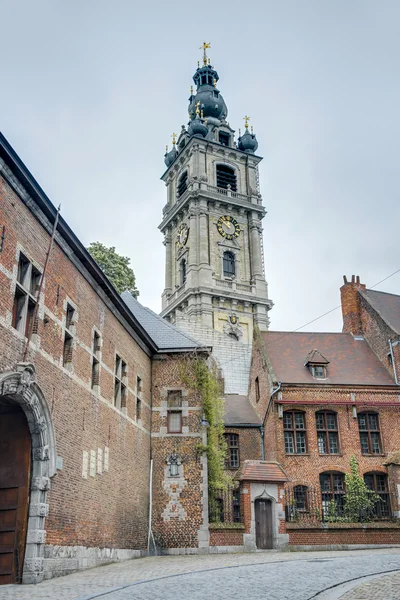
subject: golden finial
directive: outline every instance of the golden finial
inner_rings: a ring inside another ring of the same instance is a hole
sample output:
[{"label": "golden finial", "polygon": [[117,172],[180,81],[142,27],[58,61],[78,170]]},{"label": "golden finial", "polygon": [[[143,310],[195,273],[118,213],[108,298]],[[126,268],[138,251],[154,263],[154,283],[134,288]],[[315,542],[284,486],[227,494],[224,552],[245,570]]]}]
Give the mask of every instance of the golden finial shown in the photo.
[{"label": "golden finial", "polygon": [[191,85],[190,88],[190,94],[193,95],[193,85]]},{"label": "golden finial", "polygon": [[166,146],[166,153],[168,153],[168,143]]},{"label": "golden finial", "polygon": [[200,102],[199,100],[196,104],[196,115],[198,116],[200,113]]},{"label": "golden finial", "polygon": [[201,45],[200,49],[203,49],[203,63],[205,67],[208,63],[209,64],[206,51],[209,48],[211,48],[211,43],[209,43],[203,42],[202,47]]},{"label": "golden finial", "polygon": [[177,134],[175,133],[173,133],[171,137],[172,137],[172,144],[175,145],[176,143],[176,138]]},{"label": "golden finial", "polygon": [[246,115],[244,118],[245,124],[245,128],[248,129],[250,117]]},{"label": "golden finial", "polygon": [[213,79],[213,84],[214,88],[216,88],[217,82],[216,78]]}]

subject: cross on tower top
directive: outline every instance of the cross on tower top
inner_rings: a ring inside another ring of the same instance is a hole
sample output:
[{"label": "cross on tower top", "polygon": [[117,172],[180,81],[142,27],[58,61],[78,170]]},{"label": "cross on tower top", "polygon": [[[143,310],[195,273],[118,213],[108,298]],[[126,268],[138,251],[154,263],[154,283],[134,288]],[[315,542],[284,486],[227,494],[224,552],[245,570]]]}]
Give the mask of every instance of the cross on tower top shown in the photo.
[{"label": "cross on tower top", "polygon": [[203,49],[203,64],[206,66],[208,64],[209,60],[207,56],[206,50],[209,48],[211,48],[211,43],[209,43],[203,42],[202,47],[201,45],[200,49]]}]

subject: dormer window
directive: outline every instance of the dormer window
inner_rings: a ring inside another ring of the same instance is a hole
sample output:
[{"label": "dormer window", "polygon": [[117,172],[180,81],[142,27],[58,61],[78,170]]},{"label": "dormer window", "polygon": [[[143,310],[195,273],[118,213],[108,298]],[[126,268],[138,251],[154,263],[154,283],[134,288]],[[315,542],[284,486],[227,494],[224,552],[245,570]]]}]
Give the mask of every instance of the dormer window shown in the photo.
[{"label": "dormer window", "polygon": [[325,366],[317,365],[310,365],[310,371],[314,378],[325,379],[326,377],[326,368]]},{"label": "dormer window", "polygon": [[327,366],[329,362],[317,349],[313,349],[307,356],[304,364],[309,370],[312,376],[317,379],[326,379],[327,375]]},{"label": "dormer window", "polygon": [[222,131],[220,132],[219,133],[219,143],[224,146],[230,146],[230,135],[227,133]]}]

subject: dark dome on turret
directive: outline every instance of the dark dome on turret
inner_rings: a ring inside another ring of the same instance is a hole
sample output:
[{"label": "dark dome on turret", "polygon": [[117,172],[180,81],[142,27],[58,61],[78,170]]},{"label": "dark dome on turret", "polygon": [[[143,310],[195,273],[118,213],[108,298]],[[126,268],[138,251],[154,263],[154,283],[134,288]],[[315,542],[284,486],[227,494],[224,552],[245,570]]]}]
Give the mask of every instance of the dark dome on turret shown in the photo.
[{"label": "dark dome on turret", "polygon": [[178,152],[175,146],[175,144],[170,152],[166,152],[164,156],[164,161],[167,167],[169,167],[174,161],[178,154]]},{"label": "dark dome on turret", "polygon": [[188,128],[188,132],[190,136],[198,136],[205,137],[208,133],[208,129],[204,122],[200,119],[198,115],[196,115],[196,118],[191,121]]},{"label": "dark dome on turret", "polygon": [[228,113],[227,107],[223,98],[220,92],[215,86],[219,78],[217,71],[211,65],[207,64],[197,69],[193,77],[197,90],[196,94],[191,96],[188,110],[191,118],[194,118],[197,104],[199,102],[199,106],[203,116],[206,118],[214,118],[220,120],[225,120]]},{"label": "dark dome on turret", "polygon": [[238,149],[248,153],[253,153],[257,150],[258,146],[258,142],[256,138],[255,134],[249,132],[248,128],[246,128],[245,132],[242,136],[238,138]]}]

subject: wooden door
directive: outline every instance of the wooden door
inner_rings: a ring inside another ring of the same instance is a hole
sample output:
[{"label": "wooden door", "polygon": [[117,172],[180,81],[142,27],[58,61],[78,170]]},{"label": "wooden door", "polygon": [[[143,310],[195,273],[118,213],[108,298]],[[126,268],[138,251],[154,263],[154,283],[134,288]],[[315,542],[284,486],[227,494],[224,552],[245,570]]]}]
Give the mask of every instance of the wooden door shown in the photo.
[{"label": "wooden door", "polygon": [[273,530],[272,507],[272,501],[265,499],[256,499],[255,504],[256,537],[256,545],[258,549],[273,549]]},{"label": "wooden door", "polygon": [[22,571],[24,559],[28,514],[31,450],[31,437],[26,418],[22,410],[18,408],[16,412],[0,412],[0,584],[20,583],[22,579]]}]

